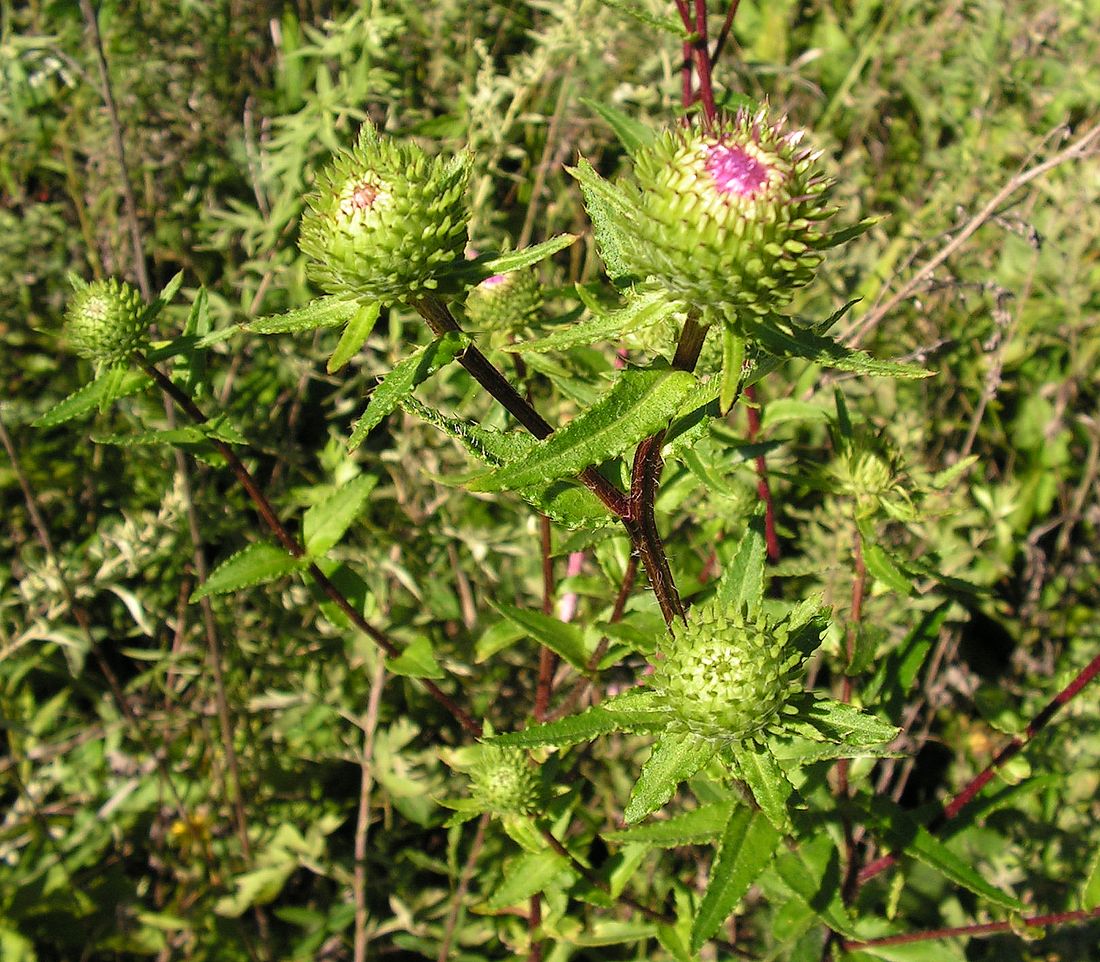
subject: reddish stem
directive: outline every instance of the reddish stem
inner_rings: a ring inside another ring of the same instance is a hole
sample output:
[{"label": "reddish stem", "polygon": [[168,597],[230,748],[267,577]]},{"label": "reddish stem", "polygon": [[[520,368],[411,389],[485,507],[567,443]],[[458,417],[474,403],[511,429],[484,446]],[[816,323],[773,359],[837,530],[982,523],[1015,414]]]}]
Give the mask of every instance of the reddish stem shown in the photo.
[{"label": "reddish stem", "polygon": [[699,97],[702,103],[704,117],[709,123],[717,119],[717,112],[712,83],[711,62],[709,50],[706,4],[706,0],[695,0],[695,41],[693,45]]},{"label": "reddish stem", "polygon": [[[553,675],[557,665],[557,656],[550,648],[543,646],[540,650],[539,668],[534,709],[534,720],[541,723],[545,718],[548,710],[552,687]],[[542,559],[543,589],[542,613],[549,615],[553,613],[554,585],[553,563],[551,553],[551,522],[544,514],[540,518],[540,543]]]},{"label": "reddish stem", "polygon": [[[780,549],[776,529],[774,501],[771,494],[765,457],[761,454],[756,457],[754,462],[758,480],[757,485],[758,496],[765,506],[765,539],[769,560],[775,563],[780,559]],[[760,433],[761,425],[760,411],[757,403],[757,396],[754,384],[745,388],[746,399],[751,403],[747,406],[748,426],[748,439],[751,445]]]}]

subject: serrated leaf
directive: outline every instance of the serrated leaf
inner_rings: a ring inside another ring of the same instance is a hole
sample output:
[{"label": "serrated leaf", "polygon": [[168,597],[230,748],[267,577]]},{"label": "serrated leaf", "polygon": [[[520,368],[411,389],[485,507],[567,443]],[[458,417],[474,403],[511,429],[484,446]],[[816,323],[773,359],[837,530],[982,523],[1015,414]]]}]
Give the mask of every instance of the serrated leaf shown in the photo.
[{"label": "serrated leaf", "polygon": [[195,602],[206,596],[228,593],[259,584],[266,583],[301,569],[307,563],[302,559],[293,558],[286,550],[271,543],[259,542],[250,545],[227,559],[213,570],[207,580],[192,593],[190,601]]},{"label": "serrated leaf", "polygon": [[579,714],[566,717],[557,721],[532,726],[522,731],[500,734],[488,740],[495,744],[528,748],[547,746],[565,747],[592,740],[602,735],[614,732],[657,733],[667,724],[667,713],[655,711],[609,711],[600,705]]},{"label": "serrated leaf", "polygon": [[891,751],[881,746],[868,746],[858,747],[842,743],[823,742],[791,735],[771,738],[768,743],[773,755],[783,768],[799,767],[817,762],[845,758],[862,758],[905,757],[904,753]]},{"label": "serrated leaf", "polygon": [[313,301],[303,307],[281,314],[261,318],[243,325],[244,329],[253,333],[267,334],[292,333],[316,329],[340,326],[348,322],[360,309],[360,302],[337,295],[330,295]]},{"label": "serrated leaf", "polygon": [[909,855],[938,872],[951,881],[1001,907],[1011,911],[1022,912],[1024,907],[1017,899],[989,883],[963,859],[952,851],[899,806],[884,797],[872,797],[866,800],[867,810],[873,822],[875,833],[885,840],[893,852]]},{"label": "serrated leaf", "polygon": [[626,196],[618,189],[599,176],[586,159],[581,158],[576,168],[566,168],[580,185],[585,208],[591,222],[596,245],[609,277],[616,283],[630,274],[624,255],[620,223],[633,217],[633,208]]},{"label": "serrated leaf", "polygon": [[873,542],[864,538],[862,545],[862,554],[867,571],[879,582],[902,596],[910,596],[914,591],[914,585],[902,572],[886,550]]},{"label": "serrated leaf", "polygon": [[780,833],[793,834],[793,828],[786,802],[793,792],[793,787],[768,747],[748,742],[741,742],[732,748],[742,776],[765,816]]},{"label": "serrated leaf", "polygon": [[551,887],[562,888],[572,882],[576,874],[565,857],[550,849],[538,852],[525,852],[506,865],[503,880],[486,903],[488,909],[497,910],[525,901],[535,894]]},{"label": "serrated leaf", "polygon": [[881,945],[870,946],[844,953],[840,958],[840,962],[869,962],[873,959],[882,962],[965,962],[966,958],[955,946],[929,940],[923,940],[911,944]]},{"label": "serrated leaf", "polygon": [[617,456],[638,442],[665,426],[695,384],[694,376],[684,371],[647,369],[624,371],[610,390],[593,405],[568,424],[540,442],[521,461],[508,463],[466,485],[471,491],[496,491],[520,488],[545,481],[577,474],[585,468]]},{"label": "serrated leaf", "polygon": [[577,234],[559,234],[539,244],[534,244],[519,251],[510,251],[506,254],[500,254],[478,262],[478,266],[486,272],[486,276],[497,274],[506,274],[511,271],[517,271],[525,267],[529,267],[576,243]]},{"label": "serrated leaf", "polygon": [[398,658],[386,658],[386,667],[391,673],[409,677],[439,679],[445,677],[445,673],[436,661],[430,640],[424,636],[416,636],[402,651]]},{"label": "serrated leaf", "polygon": [[740,611],[745,608],[750,618],[754,618],[760,610],[763,597],[764,574],[766,557],[765,521],[763,507],[758,507],[750,519],[734,556],[722,572],[717,594],[717,604],[720,611]]},{"label": "serrated leaf", "polygon": [[641,844],[654,847],[672,848],[681,846],[710,843],[720,837],[735,807],[734,802],[719,802],[701,806],[695,810],[675,815],[667,819],[636,826],[623,830],[603,833],[603,837],[610,841],[626,844]]},{"label": "serrated leaf", "polygon": [[589,346],[605,340],[617,341],[623,336],[648,325],[657,323],[678,311],[680,305],[662,292],[652,292],[634,298],[623,308],[609,312],[601,312],[588,321],[569,325],[542,338],[506,345],[503,350],[523,354],[563,351],[580,346]]},{"label": "serrated leaf", "polygon": [[372,304],[362,305],[351,317],[343,331],[335,349],[326,366],[327,372],[332,375],[346,365],[362,348],[373,330],[381,310],[381,304],[376,302]]},{"label": "serrated leaf", "polygon": [[628,153],[632,154],[656,141],[657,134],[654,130],[617,108],[582,96],[579,101],[600,116],[611,128]]},{"label": "serrated leaf", "polygon": [[899,647],[889,654],[864,689],[865,700],[876,701],[881,691],[888,700],[887,710],[901,703],[913,684],[950,611],[951,602],[943,602],[933,610],[924,614]]},{"label": "serrated leaf", "polygon": [[93,433],[90,438],[94,443],[124,447],[148,446],[158,444],[164,444],[185,447],[208,443],[208,438],[198,427],[184,426],[180,428],[156,430],[130,434],[103,434]]},{"label": "serrated leaf", "polygon": [[127,371],[120,382],[115,375],[118,369],[105,372],[63,400],[32,422],[32,426],[45,428],[54,426],[99,410],[102,404],[138,393],[152,385],[151,379],[140,371]]},{"label": "serrated leaf", "polygon": [[307,555],[314,559],[321,557],[339,542],[355,519],[365,507],[368,496],[377,484],[377,475],[359,475],[343,485],[321,502],[308,508],[303,519],[303,536]]},{"label": "serrated leaf", "polygon": [[792,851],[781,854],[774,862],[775,872],[787,887],[807,906],[833,930],[849,938],[860,938],[841,897],[840,858],[835,846],[827,835],[822,834]]},{"label": "serrated leaf", "polygon": [[141,321],[143,325],[150,325],[176,295],[183,281],[184,272],[179,270],[169,281],[153,301],[143,311]]},{"label": "serrated leaf", "polygon": [[636,822],[662,807],[672,796],[679,785],[705,767],[717,752],[717,743],[688,732],[665,732],[656,742],[633,788],[624,816],[627,825]]},{"label": "serrated leaf", "polygon": [[926,378],[935,374],[918,366],[904,363],[878,360],[865,352],[848,348],[828,336],[815,333],[808,329],[795,327],[777,316],[752,324],[751,333],[766,352],[781,358],[801,358],[840,370],[869,375],[902,378]]},{"label": "serrated leaf", "polygon": [[589,655],[584,638],[584,631],[575,624],[564,622],[557,618],[540,612],[503,604],[493,604],[494,608],[507,619],[521,628],[540,644],[550,649],[579,670],[584,671]]},{"label": "serrated leaf", "polygon": [[634,0],[599,0],[602,4],[623,14],[642,24],[670,34],[681,39],[685,37],[686,33],[681,22],[671,17],[659,17],[650,13]]},{"label": "serrated leaf", "polygon": [[761,812],[741,807],[733,810],[723,832],[719,854],[712,867],[706,892],[700,904],[693,926],[691,946],[693,952],[698,952],[704,943],[716,933],[760,874],[771,862],[782,837]]},{"label": "serrated leaf", "polygon": [[830,699],[805,693],[790,700],[798,709],[796,718],[809,726],[827,739],[857,746],[877,745],[892,741],[898,734],[898,728],[857,707]]},{"label": "serrated leaf", "polygon": [[348,443],[348,450],[353,451],[364,441],[370,431],[385,417],[398,407],[402,399],[438,370],[453,361],[470,343],[470,338],[462,332],[448,332],[429,343],[398,363],[375,389],[370,398],[366,412],[356,423]]}]

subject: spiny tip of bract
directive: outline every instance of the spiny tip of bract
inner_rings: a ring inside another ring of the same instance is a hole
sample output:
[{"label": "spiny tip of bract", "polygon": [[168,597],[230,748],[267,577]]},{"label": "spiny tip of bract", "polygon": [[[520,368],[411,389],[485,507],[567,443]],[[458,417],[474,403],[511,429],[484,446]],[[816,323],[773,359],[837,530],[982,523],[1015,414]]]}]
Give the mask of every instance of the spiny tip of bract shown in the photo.
[{"label": "spiny tip of bract", "polygon": [[69,341],[77,353],[94,361],[111,364],[121,362],[142,344],[146,337],[146,326],[143,320],[146,305],[138,291],[125,281],[110,278],[86,284],[82,282],[76,284],[65,315],[65,331]]}]

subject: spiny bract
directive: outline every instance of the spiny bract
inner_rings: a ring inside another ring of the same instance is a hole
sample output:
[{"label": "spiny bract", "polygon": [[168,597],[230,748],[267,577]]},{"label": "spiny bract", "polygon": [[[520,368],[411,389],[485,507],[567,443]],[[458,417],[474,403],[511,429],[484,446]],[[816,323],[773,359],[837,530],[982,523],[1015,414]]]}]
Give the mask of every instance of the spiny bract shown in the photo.
[{"label": "spiny bract", "polygon": [[789,642],[789,631],[784,623],[774,623],[762,615],[752,619],[739,612],[721,613],[713,602],[691,610],[686,626],[678,626],[660,649],[665,658],[658,662],[655,683],[668,707],[686,730],[706,737],[729,740],[750,739],[776,727],[781,713],[797,684],[797,677],[804,658]]},{"label": "spiny bract", "polygon": [[69,303],[65,318],[65,330],[69,341],[76,352],[82,356],[101,363],[114,364],[123,361],[144,342],[147,334],[147,327],[143,320],[145,304],[139,292],[126,282],[111,278],[87,284],[80,283]]},{"label": "spiny bract", "polygon": [[523,749],[483,745],[481,755],[477,763],[470,771],[473,797],[485,811],[498,815],[513,815],[530,814],[538,810],[541,799],[541,783],[537,772],[528,761],[526,753]]},{"label": "spiny bract", "polygon": [[328,293],[375,299],[385,303],[411,300],[431,294],[453,293],[461,289],[460,268],[464,266],[469,212],[465,197],[470,171],[470,158],[464,154],[448,159],[432,158],[414,144],[382,138],[372,125],[363,126],[356,147],[339,155],[320,173],[301,226],[299,246],[310,260],[308,275]]},{"label": "spiny bract", "polygon": [[671,293],[706,311],[714,311],[733,326],[743,314],[762,315],[778,312],[791,298],[793,290],[810,282],[823,256],[821,251],[837,241],[821,224],[836,211],[826,204],[832,183],[816,170],[819,152],[799,147],[803,132],[785,133],[782,122],[770,122],[766,108],[753,113],[744,110],[710,124],[668,130],[635,157],[635,182],[624,185],[630,203],[624,221],[619,223],[624,264],[640,281],[651,277]]}]

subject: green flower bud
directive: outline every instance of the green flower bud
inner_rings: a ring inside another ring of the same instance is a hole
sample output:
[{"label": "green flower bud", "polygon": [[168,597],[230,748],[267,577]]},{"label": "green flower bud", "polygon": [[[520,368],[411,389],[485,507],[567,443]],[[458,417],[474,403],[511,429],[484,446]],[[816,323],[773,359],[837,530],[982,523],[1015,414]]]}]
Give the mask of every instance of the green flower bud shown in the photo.
[{"label": "green flower bud", "polygon": [[371,125],[363,126],[356,147],[339,155],[319,176],[301,225],[299,247],[310,260],[308,276],[329,293],[364,297],[390,303],[435,294],[452,294],[461,289],[460,270],[463,266],[469,215],[465,195],[470,172],[469,158],[464,154],[451,159],[431,158],[417,145],[383,139]]},{"label": "green flower bud", "polygon": [[482,752],[478,762],[470,771],[473,797],[482,807],[484,811],[497,815],[512,815],[531,814],[539,809],[541,800],[541,783],[537,772],[528,761],[526,752],[521,749],[487,745],[482,746]]},{"label": "green flower bud", "polygon": [[804,659],[790,644],[786,625],[771,623],[764,615],[751,620],[740,614],[722,615],[713,604],[691,609],[686,626],[679,627],[662,648],[663,658],[657,666],[654,684],[683,727],[696,734],[716,739],[739,740],[754,738],[773,728],[797,683],[796,676]]},{"label": "green flower bud", "polygon": [[628,271],[641,279],[652,278],[675,295],[701,308],[715,310],[733,325],[746,313],[761,315],[777,312],[791,299],[793,290],[810,282],[823,256],[821,252],[837,240],[821,225],[835,210],[826,204],[832,184],[815,169],[819,153],[800,147],[801,132],[785,133],[781,123],[771,123],[764,108],[755,114],[743,110],[710,126],[671,129],[638,153],[635,162],[636,184],[625,189],[633,204],[620,225],[623,260]]},{"label": "green flower bud", "polygon": [[65,332],[74,350],[82,356],[101,363],[114,364],[124,360],[146,341],[147,327],[143,320],[146,307],[138,291],[126,282],[111,278],[80,285],[70,300],[65,318]]},{"label": "green flower bud", "polygon": [[535,272],[531,270],[518,270],[505,274],[497,274],[485,279],[469,293],[465,305],[467,316],[477,329],[488,331],[514,331],[522,328],[533,319],[542,306],[541,289]]}]

